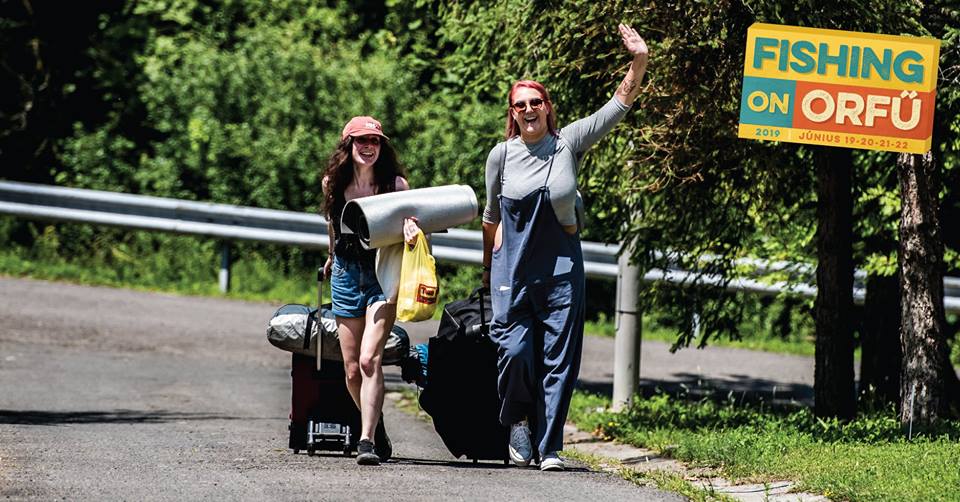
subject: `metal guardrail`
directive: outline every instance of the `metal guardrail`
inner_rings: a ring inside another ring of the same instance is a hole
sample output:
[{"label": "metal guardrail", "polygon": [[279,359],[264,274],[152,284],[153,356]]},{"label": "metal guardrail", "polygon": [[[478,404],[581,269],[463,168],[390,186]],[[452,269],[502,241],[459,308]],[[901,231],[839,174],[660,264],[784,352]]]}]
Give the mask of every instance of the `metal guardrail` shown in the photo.
[{"label": "metal guardrail", "polygon": [[[324,249],[329,246],[325,218],[312,214],[99,191],[0,181],[0,213],[35,219],[107,225],[135,229],[207,236],[228,240],[246,240]],[[615,346],[613,399],[614,409],[622,409],[630,400],[638,387],[640,354],[640,326],[636,287],[639,282],[665,281],[683,286],[709,285],[764,295],[793,294],[814,298],[818,292],[814,285],[795,282],[761,280],[760,276],[783,272],[813,280],[814,270],[810,265],[751,259],[738,260],[734,265],[750,270],[745,277],[729,279],[720,276],[687,271],[677,267],[650,270],[641,276],[624,256],[618,256],[621,246],[592,242],[582,242],[585,271],[589,277],[617,278],[617,329]],[[437,259],[467,264],[481,263],[482,235],[479,231],[451,229],[432,236],[432,252]],[[948,277],[944,279],[944,305],[947,312],[960,313],[960,278]],[[221,256],[220,287],[224,292],[229,286],[229,246],[225,242]],[[862,304],[865,297],[864,272],[858,270],[855,274],[854,301]],[[698,327],[699,319],[695,316],[693,323]]]},{"label": "metal guardrail", "polygon": [[[298,246],[311,249],[327,249],[328,241],[325,218],[314,214],[101,191],[6,181],[0,181],[0,213],[35,219],[108,225],[134,229],[206,236],[230,240],[246,240]],[[728,289],[764,295],[793,294],[808,297],[816,297],[816,285],[782,281],[765,281],[756,276],[728,279],[718,275],[710,275],[674,268],[649,270],[639,278],[645,282],[664,281],[688,286],[699,285],[724,286]],[[479,264],[481,259],[482,232],[451,228],[447,233],[432,234],[432,254],[440,260],[466,264]],[[620,268],[618,261],[619,245],[584,241],[582,245],[585,271],[590,278],[617,278]],[[808,264],[750,259],[740,259],[735,264],[754,271],[752,276],[786,271],[813,279],[814,268]],[[948,312],[960,313],[960,278],[947,276],[944,280],[945,294],[945,307]],[[865,297],[865,272],[859,271],[855,275],[854,301],[862,303]]]}]

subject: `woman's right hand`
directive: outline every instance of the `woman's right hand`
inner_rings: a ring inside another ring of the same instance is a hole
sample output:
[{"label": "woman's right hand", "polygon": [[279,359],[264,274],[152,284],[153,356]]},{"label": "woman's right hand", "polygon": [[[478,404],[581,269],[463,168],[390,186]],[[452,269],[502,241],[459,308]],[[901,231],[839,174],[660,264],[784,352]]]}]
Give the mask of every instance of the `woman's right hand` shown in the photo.
[{"label": "woman's right hand", "polygon": [[634,56],[646,60],[649,55],[649,50],[645,42],[639,34],[633,28],[628,25],[621,23],[618,27],[625,48]]},{"label": "woman's right hand", "polygon": [[403,224],[403,229],[404,241],[410,246],[415,246],[421,229],[418,225],[419,220],[415,217],[411,216],[412,217],[405,218]]},{"label": "woman's right hand", "polygon": [[323,267],[323,280],[328,280],[331,276],[334,259],[332,254],[330,254],[327,259]]}]

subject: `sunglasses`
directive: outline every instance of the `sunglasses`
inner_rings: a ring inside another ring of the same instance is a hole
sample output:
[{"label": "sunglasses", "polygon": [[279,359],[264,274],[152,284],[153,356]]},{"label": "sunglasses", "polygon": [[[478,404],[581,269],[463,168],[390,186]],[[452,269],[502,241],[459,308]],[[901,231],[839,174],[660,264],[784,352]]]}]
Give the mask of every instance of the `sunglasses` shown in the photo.
[{"label": "sunglasses", "polygon": [[511,106],[516,112],[521,113],[525,111],[528,104],[532,110],[538,110],[542,109],[544,104],[544,100],[539,98],[534,98],[527,101],[518,101],[514,102]]},{"label": "sunglasses", "polygon": [[375,145],[375,146],[380,144],[380,140],[379,136],[372,135],[368,136],[362,136],[354,137],[354,142],[360,145]]}]

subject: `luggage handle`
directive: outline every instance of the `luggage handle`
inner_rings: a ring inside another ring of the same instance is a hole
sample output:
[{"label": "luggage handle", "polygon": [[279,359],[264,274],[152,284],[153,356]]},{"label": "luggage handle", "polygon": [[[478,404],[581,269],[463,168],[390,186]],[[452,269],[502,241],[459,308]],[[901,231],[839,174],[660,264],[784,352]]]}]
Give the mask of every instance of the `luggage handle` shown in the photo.
[{"label": "luggage handle", "polygon": [[484,333],[484,328],[487,323],[485,319],[485,313],[483,293],[485,288],[481,287],[476,290],[478,297],[479,301],[479,305],[481,329],[481,333]]},{"label": "luggage handle", "polygon": [[484,298],[484,292],[489,293],[489,288],[481,286],[474,290],[469,297],[470,298],[476,297],[479,302],[479,309],[480,321],[479,325],[468,326],[465,331],[465,334],[472,336],[477,336],[481,337],[489,335],[489,330],[488,321],[485,317]]},{"label": "luggage handle", "polygon": [[[317,271],[317,283],[318,289],[317,296],[318,300],[316,313],[317,323],[320,323],[321,310],[323,302],[322,300],[323,284],[325,277],[325,270],[322,264]],[[316,368],[319,372],[321,368],[322,352],[322,341],[323,337],[318,326],[316,354]],[[308,315],[307,324],[307,331],[305,335],[304,346],[305,350],[309,349],[310,336],[312,332],[313,322],[312,317]]]}]

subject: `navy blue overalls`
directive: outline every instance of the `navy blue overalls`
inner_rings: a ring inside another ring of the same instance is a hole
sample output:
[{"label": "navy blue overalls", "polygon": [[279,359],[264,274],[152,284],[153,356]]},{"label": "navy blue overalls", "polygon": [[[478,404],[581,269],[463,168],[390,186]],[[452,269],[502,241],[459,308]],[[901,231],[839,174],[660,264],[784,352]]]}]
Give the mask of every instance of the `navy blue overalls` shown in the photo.
[{"label": "navy blue overalls", "polygon": [[534,444],[541,454],[562,450],[563,429],[573,389],[579,372],[584,322],[584,271],[579,235],[565,232],[551,205],[547,183],[553,163],[552,157],[546,179],[542,187],[517,200],[500,195],[502,246],[493,252],[491,271],[491,290],[493,314],[490,336],[499,346],[499,369],[498,388],[501,401],[500,421],[505,427],[528,418],[534,437]]}]

